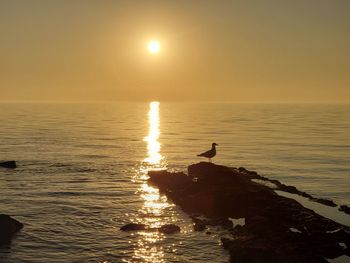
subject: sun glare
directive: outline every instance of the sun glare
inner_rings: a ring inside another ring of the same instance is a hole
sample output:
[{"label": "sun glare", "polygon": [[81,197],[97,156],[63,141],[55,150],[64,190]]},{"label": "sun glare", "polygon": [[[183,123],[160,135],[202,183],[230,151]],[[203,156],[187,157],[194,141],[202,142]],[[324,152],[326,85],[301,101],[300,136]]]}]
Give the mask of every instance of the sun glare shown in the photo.
[{"label": "sun glare", "polygon": [[157,54],[159,52],[160,48],[160,43],[157,41],[153,40],[148,43],[148,48],[149,52],[153,54]]}]

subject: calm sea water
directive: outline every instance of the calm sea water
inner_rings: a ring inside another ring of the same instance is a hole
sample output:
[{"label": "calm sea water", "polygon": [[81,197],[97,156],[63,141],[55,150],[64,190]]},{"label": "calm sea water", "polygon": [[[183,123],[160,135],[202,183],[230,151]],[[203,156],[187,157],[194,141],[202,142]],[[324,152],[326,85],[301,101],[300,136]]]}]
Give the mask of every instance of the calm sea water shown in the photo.
[{"label": "calm sea water", "polygon": [[[261,174],[295,186],[316,196],[334,199],[337,203],[350,205],[350,105],[281,105],[161,103],[152,109],[149,103],[105,104],[0,104],[0,160],[16,160],[20,168],[13,170],[0,169],[0,212],[12,215],[25,224],[25,228],[13,241],[10,247],[0,249],[0,262],[227,262],[228,255],[219,245],[219,229],[212,229],[214,234],[194,233],[191,228],[191,220],[146,182],[148,169],[166,166],[170,169],[184,170],[189,164],[200,161],[196,154],[209,149],[212,142],[218,143],[218,155],[214,159],[214,163],[257,170]],[[167,236],[154,232],[129,233],[120,231],[119,227],[128,222],[142,222],[154,227],[167,223],[176,223],[182,227],[182,233]]]}]

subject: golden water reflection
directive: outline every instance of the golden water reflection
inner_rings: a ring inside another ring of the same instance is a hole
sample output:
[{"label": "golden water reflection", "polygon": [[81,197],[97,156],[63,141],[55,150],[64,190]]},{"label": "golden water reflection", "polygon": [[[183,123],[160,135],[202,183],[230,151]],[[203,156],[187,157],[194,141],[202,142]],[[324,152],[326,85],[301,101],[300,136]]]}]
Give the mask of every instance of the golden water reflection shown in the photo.
[{"label": "golden water reflection", "polygon": [[150,103],[150,108],[148,114],[149,130],[148,135],[144,139],[147,143],[148,156],[144,159],[145,162],[152,165],[158,165],[160,164],[162,160],[162,156],[160,153],[160,148],[161,148],[160,144],[158,140],[160,135],[159,125],[160,121],[159,116],[159,107],[160,103],[155,101]]},{"label": "golden water reflection", "polygon": [[[169,223],[174,220],[168,210],[172,205],[167,202],[166,196],[161,196],[158,189],[147,184],[147,174],[149,170],[156,169],[162,169],[166,168],[166,164],[164,158],[161,154],[161,145],[158,140],[160,135],[160,121],[159,114],[160,102],[151,102],[149,107],[148,118],[149,127],[148,134],[144,139],[147,144],[147,157],[144,159],[137,172],[137,180],[140,184],[137,194],[143,199],[143,205],[139,211],[138,216],[135,220],[139,223],[145,224],[151,228],[157,228],[166,223]],[[165,262],[164,248],[163,245],[164,235],[156,231],[141,231],[137,233],[138,237],[137,246],[134,252],[134,259],[137,262]]]}]

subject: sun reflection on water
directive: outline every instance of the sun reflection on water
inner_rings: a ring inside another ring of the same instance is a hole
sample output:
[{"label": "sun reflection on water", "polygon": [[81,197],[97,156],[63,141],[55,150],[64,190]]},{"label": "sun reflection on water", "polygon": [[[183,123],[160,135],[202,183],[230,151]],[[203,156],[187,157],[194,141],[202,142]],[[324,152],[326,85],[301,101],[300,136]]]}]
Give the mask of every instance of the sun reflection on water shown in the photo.
[{"label": "sun reflection on water", "polygon": [[[151,102],[149,108],[148,117],[149,129],[148,134],[144,139],[147,144],[147,157],[144,159],[137,172],[136,179],[140,184],[137,194],[142,198],[143,204],[135,221],[146,225],[151,228],[157,228],[164,224],[169,223],[174,220],[171,213],[167,211],[172,205],[167,202],[166,196],[161,196],[158,189],[147,184],[147,174],[149,170],[160,169],[166,169],[166,164],[164,158],[160,153],[161,145],[158,141],[160,134],[159,102]],[[138,237],[137,245],[134,251],[133,259],[137,262],[165,262],[164,249],[163,245],[164,235],[156,231],[141,231],[137,233]]]},{"label": "sun reflection on water", "polygon": [[160,153],[160,149],[161,147],[159,141],[158,141],[160,133],[159,126],[160,119],[159,118],[159,107],[160,103],[155,101],[150,103],[150,109],[148,113],[149,131],[148,135],[144,139],[147,143],[148,156],[144,159],[145,162],[152,165],[157,165],[161,164],[162,159],[162,155]]}]

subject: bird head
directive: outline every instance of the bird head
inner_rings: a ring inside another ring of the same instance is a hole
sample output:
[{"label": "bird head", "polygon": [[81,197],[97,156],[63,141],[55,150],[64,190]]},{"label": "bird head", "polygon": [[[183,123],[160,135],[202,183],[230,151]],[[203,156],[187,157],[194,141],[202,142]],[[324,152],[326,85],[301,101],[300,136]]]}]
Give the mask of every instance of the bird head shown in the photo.
[{"label": "bird head", "polygon": [[214,143],[212,143],[212,147],[218,146],[218,144]]}]

